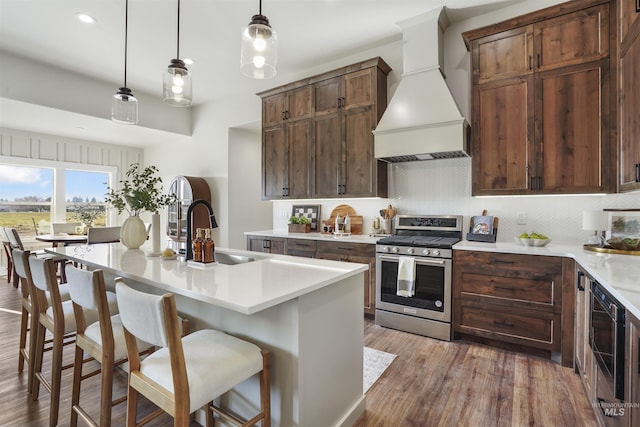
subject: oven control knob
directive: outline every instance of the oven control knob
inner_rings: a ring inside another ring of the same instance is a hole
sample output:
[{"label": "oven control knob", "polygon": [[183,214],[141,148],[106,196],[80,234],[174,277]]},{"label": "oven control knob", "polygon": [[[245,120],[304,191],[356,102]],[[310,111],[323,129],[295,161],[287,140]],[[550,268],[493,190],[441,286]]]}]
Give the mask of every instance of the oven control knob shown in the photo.
[{"label": "oven control knob", "polygon": [[438,256],[440,255],[440,251],[436,249],[437,250],[435,250],[432,252],[433,256]]},{"label": "oven control knob", "polygon": [[428,249],[424,249],[422,252],[423,255],[428,255],[430,254],[430,250]]},{"label": "oven control knob", "polygon": [[383,246],[381,249],[382,252],[388,252],[389,250],[390,249],[386,246]]},{"label": "oven control knob", "polygon": [[391,251],[395,253],[399,252],[398,251],[398,248],[394,246],[395,247],[391,248]]},{"label": "oven control knob", "polygon": [[408,254],[412,254],[414,253],[414,249],[412,248],[408,248],[407,251]]}]

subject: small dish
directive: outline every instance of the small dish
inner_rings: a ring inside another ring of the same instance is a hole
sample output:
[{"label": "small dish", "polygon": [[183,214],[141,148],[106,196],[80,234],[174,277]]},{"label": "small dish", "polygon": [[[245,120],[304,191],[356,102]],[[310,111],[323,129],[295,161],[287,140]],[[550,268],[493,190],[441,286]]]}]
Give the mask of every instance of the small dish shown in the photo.
[{"label": "small dish", "polygon": [[533,246],[533,240],[535,239],[525,238],[520,238],[521,244],[525,245],[526,246]]},{"label": "small dish", "polygon": [[533,241],[532,243],[533,243],[532,245],[536,247],[542,247],[547,245],[551,240],[552,239],[529,239]]}]

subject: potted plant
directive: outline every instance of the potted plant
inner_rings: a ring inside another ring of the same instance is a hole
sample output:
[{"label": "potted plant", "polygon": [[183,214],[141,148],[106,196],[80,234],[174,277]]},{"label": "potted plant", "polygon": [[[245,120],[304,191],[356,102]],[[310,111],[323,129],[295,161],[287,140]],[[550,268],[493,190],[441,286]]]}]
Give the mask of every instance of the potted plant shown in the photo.
[{"label": "potted plant", "polygon": [[311,229],[311,221],[307,217],[303,216],[293,216],[289,217],[288,232],[309,233]]},{"label": "potted plant", "polygon": [[159,169],[153,165],[142,169],[139,163],[133,163],[126,173],[127,180],[121,180],[119,190],[108,187],[105,201],[116,209],[119,215],[126,210],[130,216],[123,222],[120,234],[120,240],[128,249],[137,249],[146,241],[147,231],[145,226],[139,215],[144,211],[155,213],[161,208],[176,202],[176,196],[172,194],[162,194],[162,180],[157,174]]}]

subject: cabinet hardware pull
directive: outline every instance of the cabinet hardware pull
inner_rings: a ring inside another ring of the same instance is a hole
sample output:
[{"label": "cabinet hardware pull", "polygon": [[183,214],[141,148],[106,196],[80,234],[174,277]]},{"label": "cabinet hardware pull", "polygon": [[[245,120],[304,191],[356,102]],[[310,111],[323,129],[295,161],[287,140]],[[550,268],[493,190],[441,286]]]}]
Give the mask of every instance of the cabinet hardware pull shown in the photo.
[{"label": "cabinet hardware pull", "polygon": [[281,120],[285,120],[285,113],[284,110],[281,114]]},{"label": "cabinet hardware pull", "polygon": [[542,176],[538,176],[537,179],[538,183],[537,186],[537,190],[542,190]]},{"label": "cabinet hardware pull", "polygon": [[516,261],[511,261],[499,259],[495,259],[494,262],[498,263],[509,264],[514,264],[515,262]]},{"label": "cabinet hardware pull", "polygon": [[584,276],[584,274],[582,271],[578,271],[577,276],[577,289],[580,291],[584,291],[585,289],[583,285],[582,284],[582,280]]},{"label": "cabinet hardware pull", "polygon": [[528,59],[529,69],[530,70],[532,70],[532,55],[529,55]]},{"label": "cabinet hardware pull", "polygon": [[516,289],[512,287],[503,286],[497,285],[494,286],[495,289],[499,289],[511,291],[516,291]]},{"label": "cabinet hardware pull", "polygon": [[541,56],[539,52],[537,55],[537,68],[540,68],[541,66]]},{"label": "cabinet hardware pull", "polygon": [[341,104],[342,102],[342,108],[344,108],[346,104],[345,102],[345,98],[343,97],[340,99],[342,100]]},{"label": "cabinet hardware pull", "polygon": [[339,96],[337,100],[338,104],[338,108],[341,108],[341,99]]},{"label": "cabinet hardware pull", "polygon": [[493,323],[494,324],[499,326],[512,327],[510,328],[515,327],[515,324],[506,322],[504,321],[500,321],[494,320]]},{"label": "cabinet hardware pull", "polygon": [[635,182],[640,182],[640,163],[636,163],[635,166]]},{"label": "cabinet hardware pull", "polygon": [[530,176],[530,190],[535,190],[535,178],[534,176]]}]

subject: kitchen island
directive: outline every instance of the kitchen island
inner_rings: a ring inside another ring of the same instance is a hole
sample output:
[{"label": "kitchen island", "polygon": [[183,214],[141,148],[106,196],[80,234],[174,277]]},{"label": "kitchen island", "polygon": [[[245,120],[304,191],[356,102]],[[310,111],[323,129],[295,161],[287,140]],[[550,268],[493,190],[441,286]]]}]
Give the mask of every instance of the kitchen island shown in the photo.
[{"label": "kitchen island", "polygon": [[[156,294],[171,292],[175,294],[179,313],[191,320],[192,330],[214,328],[252,342],[272,352],[271,403],[272,426],[348,426],[353,424],[364,410],[365,402],[362,390],[364,316],[362,306],[363,293],[362,282],[367,265],[216,248],[219,264],[202,268],[193,267],[181,260],[165,260],[159,257],[146,257],[144,250],[128,250],[120,243],[61,247],[47,250],[92,268],[103,268],[108,286],[113,286],[113,278],[120,276],[137,289]],[[252,378],[224,395],[221,403],[241,415],[248,415],[259,406],[258,379]]]}]

